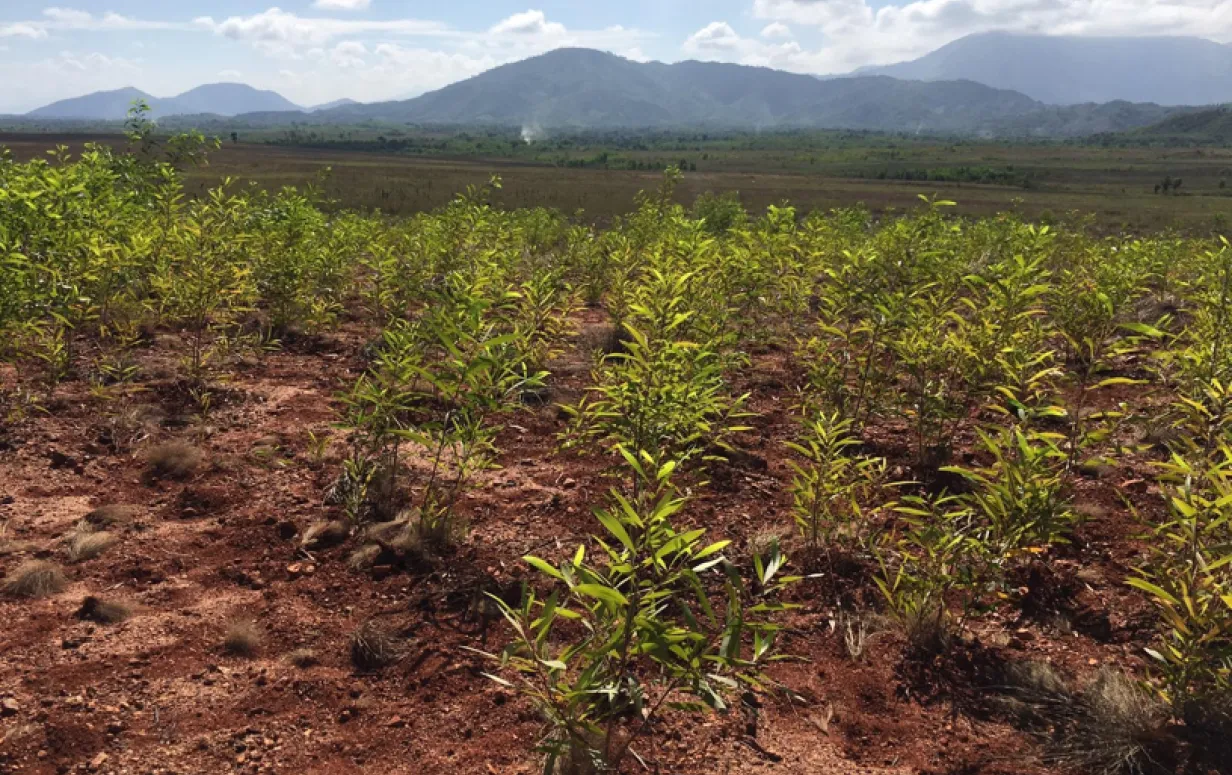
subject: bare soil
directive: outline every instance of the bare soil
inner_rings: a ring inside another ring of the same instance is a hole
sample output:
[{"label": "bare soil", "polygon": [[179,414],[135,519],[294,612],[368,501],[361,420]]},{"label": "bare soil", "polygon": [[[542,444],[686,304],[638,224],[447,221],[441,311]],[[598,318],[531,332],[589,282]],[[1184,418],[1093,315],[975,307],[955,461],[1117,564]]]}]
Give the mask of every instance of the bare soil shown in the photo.
[{"label": "bare soil", "polygon": [[[529,705],[480,674],[491,666],[465,647],[496,650],[507,640],[506,630],[482,603],[485,592],[507,593],[528,576],[521,555],[562,556],[594,533],[592,511],[612,484],[602,459],[559,452],[554,434],[564,427],[554,402],[574,402],[588,383],[589,356],[579,349],[554,366],[551,402],[510,418],[500,438],[502,468],[487,474],[463,507],[469,533],[455,552],[423,567],[350,571],[345,560],[355,542],[307,553],[299,546],[309,524],[341,516],[323,500],[347,450],[336,397],[363,371],[362,348],[371,333],[354,324],[238,363],[217,387],[209,414],[196,416],[174,373],[182,342],[166,333],[138,352],[144,390],[133,399],[142,419],[130,442],[116,446],[107,429],[117,407],[94,396],[83,378],[63,383],[29,418],[0,430],[0,520],[13,553],[0,557],[0,582],[23,561],[40,557],[63,564],[70,582],[62,593],[38,601],[0,597],[0,773],[534,773],[539,722]],[[1019,596],[973,623],[972,635],[932,661],[906,660],[901,636],[879,629],[860,658],[848,656],[836,618],[843,602],[877,606],[874,587],[859,568],[800,567],[818,575],[797,586],[783,650],[800,659],[779,663],[771,673],[788,690],[710,717],[667,716],[636,749],[644,763],[629,772],[722,774],[1047,773],[1037,741],[1013,727],[983,700],[1006,663],[1047,660],[1078,681],[1108,664],[1140,673],[1152,631],[1150,613],[1122,581],[1143,550],[1120,496],[1128,495],[1148,514],[1159,505],[1144,470],[1130,466],[1082,482],[1077,503],[1090,515],[1076,542],[1023,575]],[[735,388],[752,393],[755,429],[740,441],[748,454],[712,472],[712,485],[696,490],[684,517],[733,542],[739,553],[768,533],[793,535],[783,442],[794,434],[790,410],[799,376],[788,352],[770,349],[757,355]],[[93,508],[129,504],[131,519],[108,527],[121,541],[96,558],[69,564],[64,539]],[[350,635],[371,619],[397,635],[399,659],[385,669],[359,673],[350,662]],[[184,440],[203,451],[202,464],[183,480],[149,478],[145,458],[151,447]],[[105,625],[76,616],[88,595],[133,606],[129,618]],[[909,457],[901,427],[875,427],[869,442],[899,467]],[[255,621],[261,635],[251,657],[223,649],[229,623]],[[47,394],[34,370],[0,367],[0,383]],[[581,318],[582,335],[605,324],[601,310],[586,310]],[[288,657],[302,648],[314,650],[319,663],[297,668]],[[323,458],[315,459],[308,432],[334,439]],[[958,454],[970,454],[972,438],[962,438]]]}]

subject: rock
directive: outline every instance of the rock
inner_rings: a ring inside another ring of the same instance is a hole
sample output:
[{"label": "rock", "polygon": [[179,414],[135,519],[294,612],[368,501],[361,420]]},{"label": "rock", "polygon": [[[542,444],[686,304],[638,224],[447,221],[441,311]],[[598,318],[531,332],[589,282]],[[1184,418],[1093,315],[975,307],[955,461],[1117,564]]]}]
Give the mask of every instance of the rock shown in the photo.
[{"label": "rock", "polygon": [[20,706],[16,699],[10,698],[6,698],[0,701],[0,717],[10,717],[16,715],[20,710]]},{"label": "rock", "polygon": [[91,760],[89,764],[90,769],[96,771],[102,768],[110,758],[108,754],[104,752],[100,753]]}]

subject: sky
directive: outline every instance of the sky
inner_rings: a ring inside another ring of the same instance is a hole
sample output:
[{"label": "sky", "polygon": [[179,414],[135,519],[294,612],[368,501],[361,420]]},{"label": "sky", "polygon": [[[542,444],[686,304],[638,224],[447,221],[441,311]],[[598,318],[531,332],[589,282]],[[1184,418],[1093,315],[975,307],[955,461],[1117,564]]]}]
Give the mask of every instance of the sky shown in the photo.
[{"label": "sky", "polygon": [[991,30],[1084,35],[1191,35],[1232,42],[1232,0],[573,0],[569,2],[484,0],[280,0],[278,5],[248,0],[79,0],[73,5],[53,5],[35,0],[0,0],[0,113],[24,112],[55,100],[99,90],[135,86],[157,97],[172,96],[200,84],[227,81],[275,90],[300,105],[311,106],[346,97],[363,101],[405,99],[471,76],[495,66],[563,46],[598,48],[637,60],[674,61],[696,59],[763,65],[802,73],[833,74],[914,58],[967,34]]}]

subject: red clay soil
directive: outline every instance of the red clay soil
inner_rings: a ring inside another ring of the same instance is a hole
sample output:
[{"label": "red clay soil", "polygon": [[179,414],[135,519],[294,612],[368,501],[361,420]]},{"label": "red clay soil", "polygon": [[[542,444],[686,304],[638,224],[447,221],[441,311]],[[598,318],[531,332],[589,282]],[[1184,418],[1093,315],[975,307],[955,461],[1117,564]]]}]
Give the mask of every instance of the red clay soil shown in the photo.
[{"label": "red clay soil", "polygon": [[[488,473],[464,506],[469,533],[455,553],[426,568],[353,571],[346,564],[352,543],[307,554],[299,549],[306,526],[339,515],[323,503],[347,448],[336,397],[365,367],[360,354],[369,333],[355,326],[238,363],[218,388],[209,415],[193,417],[174,377],[181,342],[165,334],[138,352],[145,387],[129,420],[130,442],[115,446],[106,413],[115,412],[78,379],[58,386],[43,408],[0,432],[0,522],[9,524],[0,576],[35,556],[63,564],[70,582],[63,592],[39,601],[0,597],[0,773],[533,773],[539,722],[529,705],[480,674],[491,666],[465,647],[498,650],[508,634],[482,603],[484,592],[516,590],[527,552],[559,558],[594,533],[592,511],[611,484],[601,459],[558,451],[554,435],[565,425],[552,403],[512,417],[500,439],[502,469]],[[1118,494],[1128,492],[1148,511],[1157,500],[1142,473],[1125,469],[1082,482],[1078,502],[1090,517],[1076,542],[1021,579],[1020,598],[975,621],[971,636],[930,665],[904,660],[901,637],[878,631],[859,658],[849,656],[835,621],[842,595],[875,602],[872,585],[824,569],[792,592],[802,609],[790,618],[782,649],[800,659],[779,664],[770,672],[787,690],[721,716],[665,718],[640,745],[630,772],[714,774],[763,773],[1047,773],[1037,742],[981,707],[981,686],[1004,663],[1046,659],[1078,681],[1109,664],[1140,672],[1152,625],[1148,610],[1121,582],[1142,551]],[[783,441],[792,435],[791,404],[799,379],[788,353],[771,350],[756,356],[736,387],[750,393],[756,428],[740,442],[749,454],[712,472],[713,485],[697,490],[683,517],[734,543],[739,554],[768,534],[793,535]],[[132,504],[136,516],[115,528],[121,542],[95,559],[69,564],[63,539],[89,511],[107,504]],[[350,635],[369,619],[397,633],[400,660],[383,670],[357,674],[349,658]],[[150,448],[171,439],[187,440],[205,452],[204,463],[184,481],[151,481],[142,475]],[[552,402],[574,402],[588,383],[588,356],[578,350],[555,366]],[[74,615],[89,595],[131,603],[134,614],[120,624],[93,624]],[[224,631],[234,621],[253,621],[263,633],[252,657],[224,652]],[[907,458],[900,428],[876,427],[869,442],[893,462]],[[0,383],[47,394],[31,368],[0,370]],[[335,439],[323,459],[314,461],[308,431]],[[603,325],[602,312],[583,314],[582,338]],[[311,648],[320,663],[296,667],[288,655]]]}]

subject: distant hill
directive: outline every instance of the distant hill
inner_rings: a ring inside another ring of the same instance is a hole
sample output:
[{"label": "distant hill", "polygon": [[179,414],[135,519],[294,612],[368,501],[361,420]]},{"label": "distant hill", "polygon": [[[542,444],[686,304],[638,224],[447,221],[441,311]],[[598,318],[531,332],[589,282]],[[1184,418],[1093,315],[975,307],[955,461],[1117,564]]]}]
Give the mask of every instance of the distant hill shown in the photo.
[{"label": "distant hill", "polygon": [[345,98],[302,109],[308,113],[314,113],[341,107],[360,104],[354,99]]},{"label": "distant hill", "polygon": [[993,87],[1014,90],[1047,104],[1062,105],[1118,101],[1151,102],[1163,105],[1207,105],[1232,101],[1232,47],[1198,37],[1092,37],[1029,35],[995,32],[966,36],[916,60],[893,65],[861,69],[856,75],[879,74],[904,79],[928,81],[970,79]]},{"label": "distant hill", "polygon": [[1181,145],[1232,145],[1232,108],[1225,106],[1213,108],[1183,113],[1169,117],[1159,122],[1132,132],[1128,132],[1115,139],[1152,144]]},{"label": "distant hill", "polygon": [[168,99],[153,98],[134,89],[96,94],[60,102],[31,113],[29,119],[120,120],[134,98],[147,99],[168,125],[191,126],[212,131],[312,125],[369,124],[530,127],[572,130],[705,128],[755,130],[788,129],[846,129],[889,132],[995,136],[1072,137],[1137,129],[1195,109],[1124,101],[1052,106],[1021,93],[968,80],[906,80],[878,74],[824,79],[765,68],[711,62],[641,63],[589,49],[561,49],[493,69],[414,99],[365,104],[344,100],[303,111],[279,95],[238,84],[214,84]]},{"label": "distant hill", "polygon": [[500,67],[411,100],[350,106],[317,113],[316,118],[337,122],[378,121],[425,124],[533,125],[548,128],[641,128],[691,126],[759,128],[806,127],[872,129],[896,131],[963,131],[1038,108],[1039,104],[1023,95],[970,82],[925,83],[873,77],[821,80],[812,77],[757,67],[691,61],[674,64],[634,62],[611,54],[585,49],[562,49]]},{"label": "distant hill", "polygon": [[59,101],[25,114],[30,118],[87,120],[123,120],[133,103],[138,100],[152,102],[156,98],[138,89],[130,87],[117,90],[98,92],[83,96]]},{"label": "distant hill", "polygon": [[133,87],[112,91],[100,92],[60,101],[27,113],[30,118],[115,121],[124,119],[134,100],[144,100],[150,105],[154,116],[209,114],[221,116],[233,116],[245,113],[283,111],[298,111],[299,107],[275,92],[259,90],[245,84],[220,83],[200,86],[174,97],[159,99]]}]

